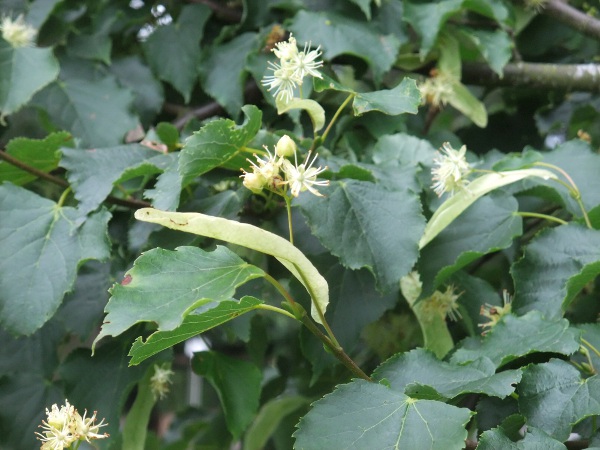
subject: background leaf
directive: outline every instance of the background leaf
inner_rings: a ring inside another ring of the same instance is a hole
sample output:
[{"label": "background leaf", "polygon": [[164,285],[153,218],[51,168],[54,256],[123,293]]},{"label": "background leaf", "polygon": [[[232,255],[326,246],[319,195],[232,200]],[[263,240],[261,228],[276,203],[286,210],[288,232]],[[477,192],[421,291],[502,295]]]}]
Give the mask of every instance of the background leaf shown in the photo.
[{"label": "background leaf", "polygon": [[205,5],[196,4],[183,6],[176,23],[160,26],[154,30],[142,46],[149,64],[155,74],[161,79],[171,84],[183,97],[186,103],[189,102],[193,87],[198,78],[198,66],[201,54],[199,44],[204,32],[204,27],[211,14],[211,10]]},{"label": "background leaf", "polygon": [[122,142],[127,132],[135,128],[138,124],[138,120],[129,110],[134,96],[130,91],[120,87],[113,77],[106,77],[98,80],[71,78],[52,83],[34,97],[33,102],[47,111],[51,122],[58,127],[67,130],[80,140],[82,146],[87,147],[97,146],[102,147],[116,145]]},{"label": "background leaf", "polygon": [[519,409],[527,419],[527,423],[539,428],[561,442],[566,440],[571,432],[572,426],[586,417],[600,415],[600,380],[597,375],[583,380],[577,368],[566,362],[555,358],[546,363],[528,366],[523,373],[523,378],[519,388]]},{"label": "background leaf", "polygon": [[227,427],[236,440],[248,426],[252,420],[258,408],[261,389],[262,374],[256,366],[249,362],[233,358],[214,352],[204,352],[195,354],[192,363],[194,371],[208,380],[218,393],[225,415]]},{"label": "background leaf", "polygon": [[384,114],[395,115],[406,113],[416,114],[421,101],[421,95],[414,80],[409,78],[404,78],[401,83],[392,89],[388,90],[384,90],[367,93],[357,93],[353,103],[353,107],[355,115],[360,115],[373,110],[383,112]]},{"label": "background leaf", "polygon": [[38,91],[57,78],[59,71],[58,62],[49,48],[34,48],[26,47],[14,48],[0,36],[0,116],[12,114],[21,108]]},{"label": "background leaf", "polygon": [[321,12],[301,11],[296,14],[290,29],[300,44],[311,41],[321,45],[324,59],[329,60],[343,54],[356,56],[365,60],[371,67],[374,73],[374,77],[377,82],[381,81],[383,74],[389,70],[394,62],[400,46],[398,39],[393,35],[383,35],[361,22],[334,12]]},{"label": "background leaf", "polygon": [[513,309],[521,314],[535,309],[541,311],[549,318],[558,318],[580,290],[600,273],[600,231],[588,229],[578,224],[570,224],[545,231],[535,238],[526,248],[523,258],[512,266],[511,271],[515,284],[515,297],[513,303]]},{"label": "background leaf", "polygon": [[375,183],[352,180],[344,180],[331,183],[330,187],[322,190],[325,197],[319,198],[299,197],[298,203],[313,232],[330,252],[339,257],[342,264],[351,269],[366,267],[375,275],[380,289],[389,289],[398,285],[400,278],[410,271],[417,257],[416,238],[422,233],[424,222],[419,201],[416,195],[408,191],[390,191]]},{"label": "background leaf", "polygon": [[71,290],[79,265],[87,259],[103,259],[109,256],[107,238],[107,225],[110,215],[106,210],[101,210],[87,218],[80,228],[74,223],[81,217],[73,207],[59,207],[56,203],[9,183],[4,183],[0,188],[0,248],[4,256],[0,264],[0,322],[8,330],[16,334],[30,334],[39,328],[55,313],[67,291]]}]

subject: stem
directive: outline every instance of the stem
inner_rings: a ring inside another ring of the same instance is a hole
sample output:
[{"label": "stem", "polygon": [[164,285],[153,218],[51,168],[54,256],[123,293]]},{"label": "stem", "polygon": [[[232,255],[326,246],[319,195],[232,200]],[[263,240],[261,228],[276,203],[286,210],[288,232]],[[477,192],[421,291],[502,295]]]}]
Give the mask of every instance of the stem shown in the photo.
[{"label": "stem", "polygon": [[572,188],[567,185],[567,189],[568,188],[572,196],[578,204],[582,212],[586,224],[589,229],[593,229],[593,228],[584,205],[581,199],[581,194],[577,186],[573,180],[566,171],[559,167],[548,163],[538,162],[533,165],[536,165],[550,168],[555,170],[562,174],[568,181],[571,184]]},{"label": "stem", "polygon": [[289,240],[292,245],[294,244],[293,233],[292,215],[291,208],[291,198],[286,194],[284,194],[283,197],[285,201],[287,213],[288,222],[289,234]]},{"label": "stem", "polygon": [[531,212],[518,212],[515,214],[524,217],[531,217],[549,220],[549,221],[553,221],[561,224],[564,225],[568,224],[568,222],[556,217],[544,214]]},{"label": "stem", "polygon": [[596,355],[596,356],[600,357],[600,351],[593,346],[590,342],[583,338],[581,338],[581,342],[585,345],[589,347]]},{"label": "stem", "polygon": [[[270,275],[265,273],[265,279],[271,283],[286,300],[294,313],[294,315],[288,315],[302,322],[323,344],[329,348],[336,358],[353,373],[357,376],[368,381],[372,381],[370,377],[363,372],[360,368],[345,352],[333,335],[328,325],[326,327],[328,334],[331,333],[330,336],[325,335],[316,325],[306,313],[302,306],[295,302],[288,292],[284,289],[282,285]],[[271,307],[266,308],[262,306],[262,309],[269,309],[277,312],[284,313],[279,308]],[[324,319],[323,324],[327,324]]]},{"label": "stem", "polygon": [[295,320],[297,320],[296,316],[285,310],[284,309],[269,305],[263,304],[257,306],[257,309],[259,309],[271,311],[284,315]]},{"label": "stem", "polygon": [[[340,115],[342,111],[355,96],[355,94],[351,93],[344,101],[340,106],[332,118],[326,129],[322,135],[322,142],[324,142],[328,135],[333,125],[337,119]],[[311,147],[311,151],[315,150]]]},{"label": "stem", "polygon": [[544,5],[541,12],[554,18],[572,27],[578,31],[594,38],[600,40],[600,21],[592,16],[585,13],[567,4],[566,2],[558,0],[548,0]]},{"label": "stem", "polygon": [[57,203],[57,207],[62,207],[67,198],[71,191],[71,187],[69,185],[61,195]]}]

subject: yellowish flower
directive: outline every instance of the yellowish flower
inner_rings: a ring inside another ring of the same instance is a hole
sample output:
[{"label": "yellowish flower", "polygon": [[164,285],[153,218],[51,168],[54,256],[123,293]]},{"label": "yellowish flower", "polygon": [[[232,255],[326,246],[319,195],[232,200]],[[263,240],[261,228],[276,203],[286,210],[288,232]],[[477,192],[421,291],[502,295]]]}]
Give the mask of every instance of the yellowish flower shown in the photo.
[{"label": "yellowish flower", "polygon": [[511,305],[512,299],[507,290],[503,290],[503,306],[494,306],[487,304],[481,306],[480,310],[480,314],[490,320],[483,324],[477,325],[482,328],[488,328],[482,331],[482,334],[486,334],[499,322],[501,318],[508,314],[510,314],[512,309]]},{"label": "yellowish flower", "polygon": [[155,372],[154,373],[150,380],[150,386],[155,399],[161,398],[160,399],[164,398],[169,391],[169,384],[172,383],[171,377],[174,375],[174,372],[170,369],[155,365],[154,368]]}]

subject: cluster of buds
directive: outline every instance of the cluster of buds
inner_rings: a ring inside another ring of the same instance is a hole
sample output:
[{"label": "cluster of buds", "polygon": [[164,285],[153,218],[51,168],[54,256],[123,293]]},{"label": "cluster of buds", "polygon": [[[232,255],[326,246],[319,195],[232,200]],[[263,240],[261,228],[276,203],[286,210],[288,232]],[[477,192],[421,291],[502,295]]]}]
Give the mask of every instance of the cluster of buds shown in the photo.
[{"label": "cluster of buds", "polygon": [[162,366],[154,365],[154,373],[150,380],[150,387],[155,399],[163,399],[169,391],[169,386],[172,382],[171,378],[174,374],[174,372],[168,368],[160,367]]},{"label": "cluster of buds", "polygon": [[2,33],[2,38],[9,43],[15,48],[32,46],[37,34],[37,30],[25,22],[23,16],[19,15],[15,20],[8,16],[3,17],[0,22],[0,29]]},{"label": "cluster of buds", "polygon": [[482,334],[487,334],[500,320],[504,316],[511,313],[511,305],[512,299],[507,290],[503,290],[503,306],[494,306],[487,304],[481,306],[479,314],[490,320],[483,324],[477,325],[482,328],[488,328],[482,331]]},{"label": "cluster of buds", "polygon": [[[255,193],[260,193],[265,189],[280,195],[286,195],[288,189],[292,196],[296,197],[302,192],[307,190],[316,196],[323,196],[316,190],[315,186],[329,186],[329,180],[317,180],[317,176],[327,169],[327,167],[313,167],[318,155],[316,154],[311,158],[311,152],[308,153],[303,163],[298,164],[296,144],[289,136],[285,135],[277,142],[274,155],[265,147],[266,155],[261,158],[255,154],[256,162],[249,160],[253,172],[248,172],[242,169],[243,185]],[[287,159],[285,159],[294,155],[294,165]]]},{"label": "cluster of buds", "polygon": [[46,409],[47,418],[40,426],[42,432],[36,432],[38,438],[42,443],[40,450],[61,450],[70,448],[73,443],[84,441],[90,442],[91,440],[107,438],[109,434],[100,434],[98,429],[107,425],[103,419],[97,424],[95,423],[96,419],[96,411],[91,417],[87,417],[87,409],[82,417],[76,409],[65,399],[65,404],[59,408],[55,403],[50,410]]},{"label": "cluster of buds", "polygon": [[440,198],[444,192],[454,193],[454,191],[464,188],[468,183],[466,176],[471,172],[472,168],[466,160],[466,146],[463,145],[458,151],[453,149],[447,141],[443,145],[438,155],[434,160],[435,166],[432,170],[432,178],[434,182],[432,188]]},{"label": "cluster of buds", "polygon": [[290,35],[289,41],[278,42],[272,50],[279,59],[279,63],[269,62],[269,69],[273,71],[273,75],[265,75],[261,83],[265,86],[268,86],[268,91],[275,89],[274,97],[287,103],[294,97],[294,90],[303,84],[303,79],[307,76],[322,78],[322,76],[318,70],[323,65],[322,61],[318,59],[321,55],[320,47],[314,50],[310,50],[311,42],[305,44],[303,51],[299,51],[294,37]]}]

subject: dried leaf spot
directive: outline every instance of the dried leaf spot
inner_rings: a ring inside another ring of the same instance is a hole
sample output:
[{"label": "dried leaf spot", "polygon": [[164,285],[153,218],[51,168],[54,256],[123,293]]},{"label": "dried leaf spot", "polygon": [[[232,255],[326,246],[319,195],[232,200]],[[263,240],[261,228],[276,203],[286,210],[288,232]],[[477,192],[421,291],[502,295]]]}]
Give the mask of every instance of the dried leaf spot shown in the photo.
[{"label": "dried leaf spot", "polygon": [[120,284],[123,286],[129,285],[132,280],[132,276],[129,274],[127,274],[121,282]]}]

